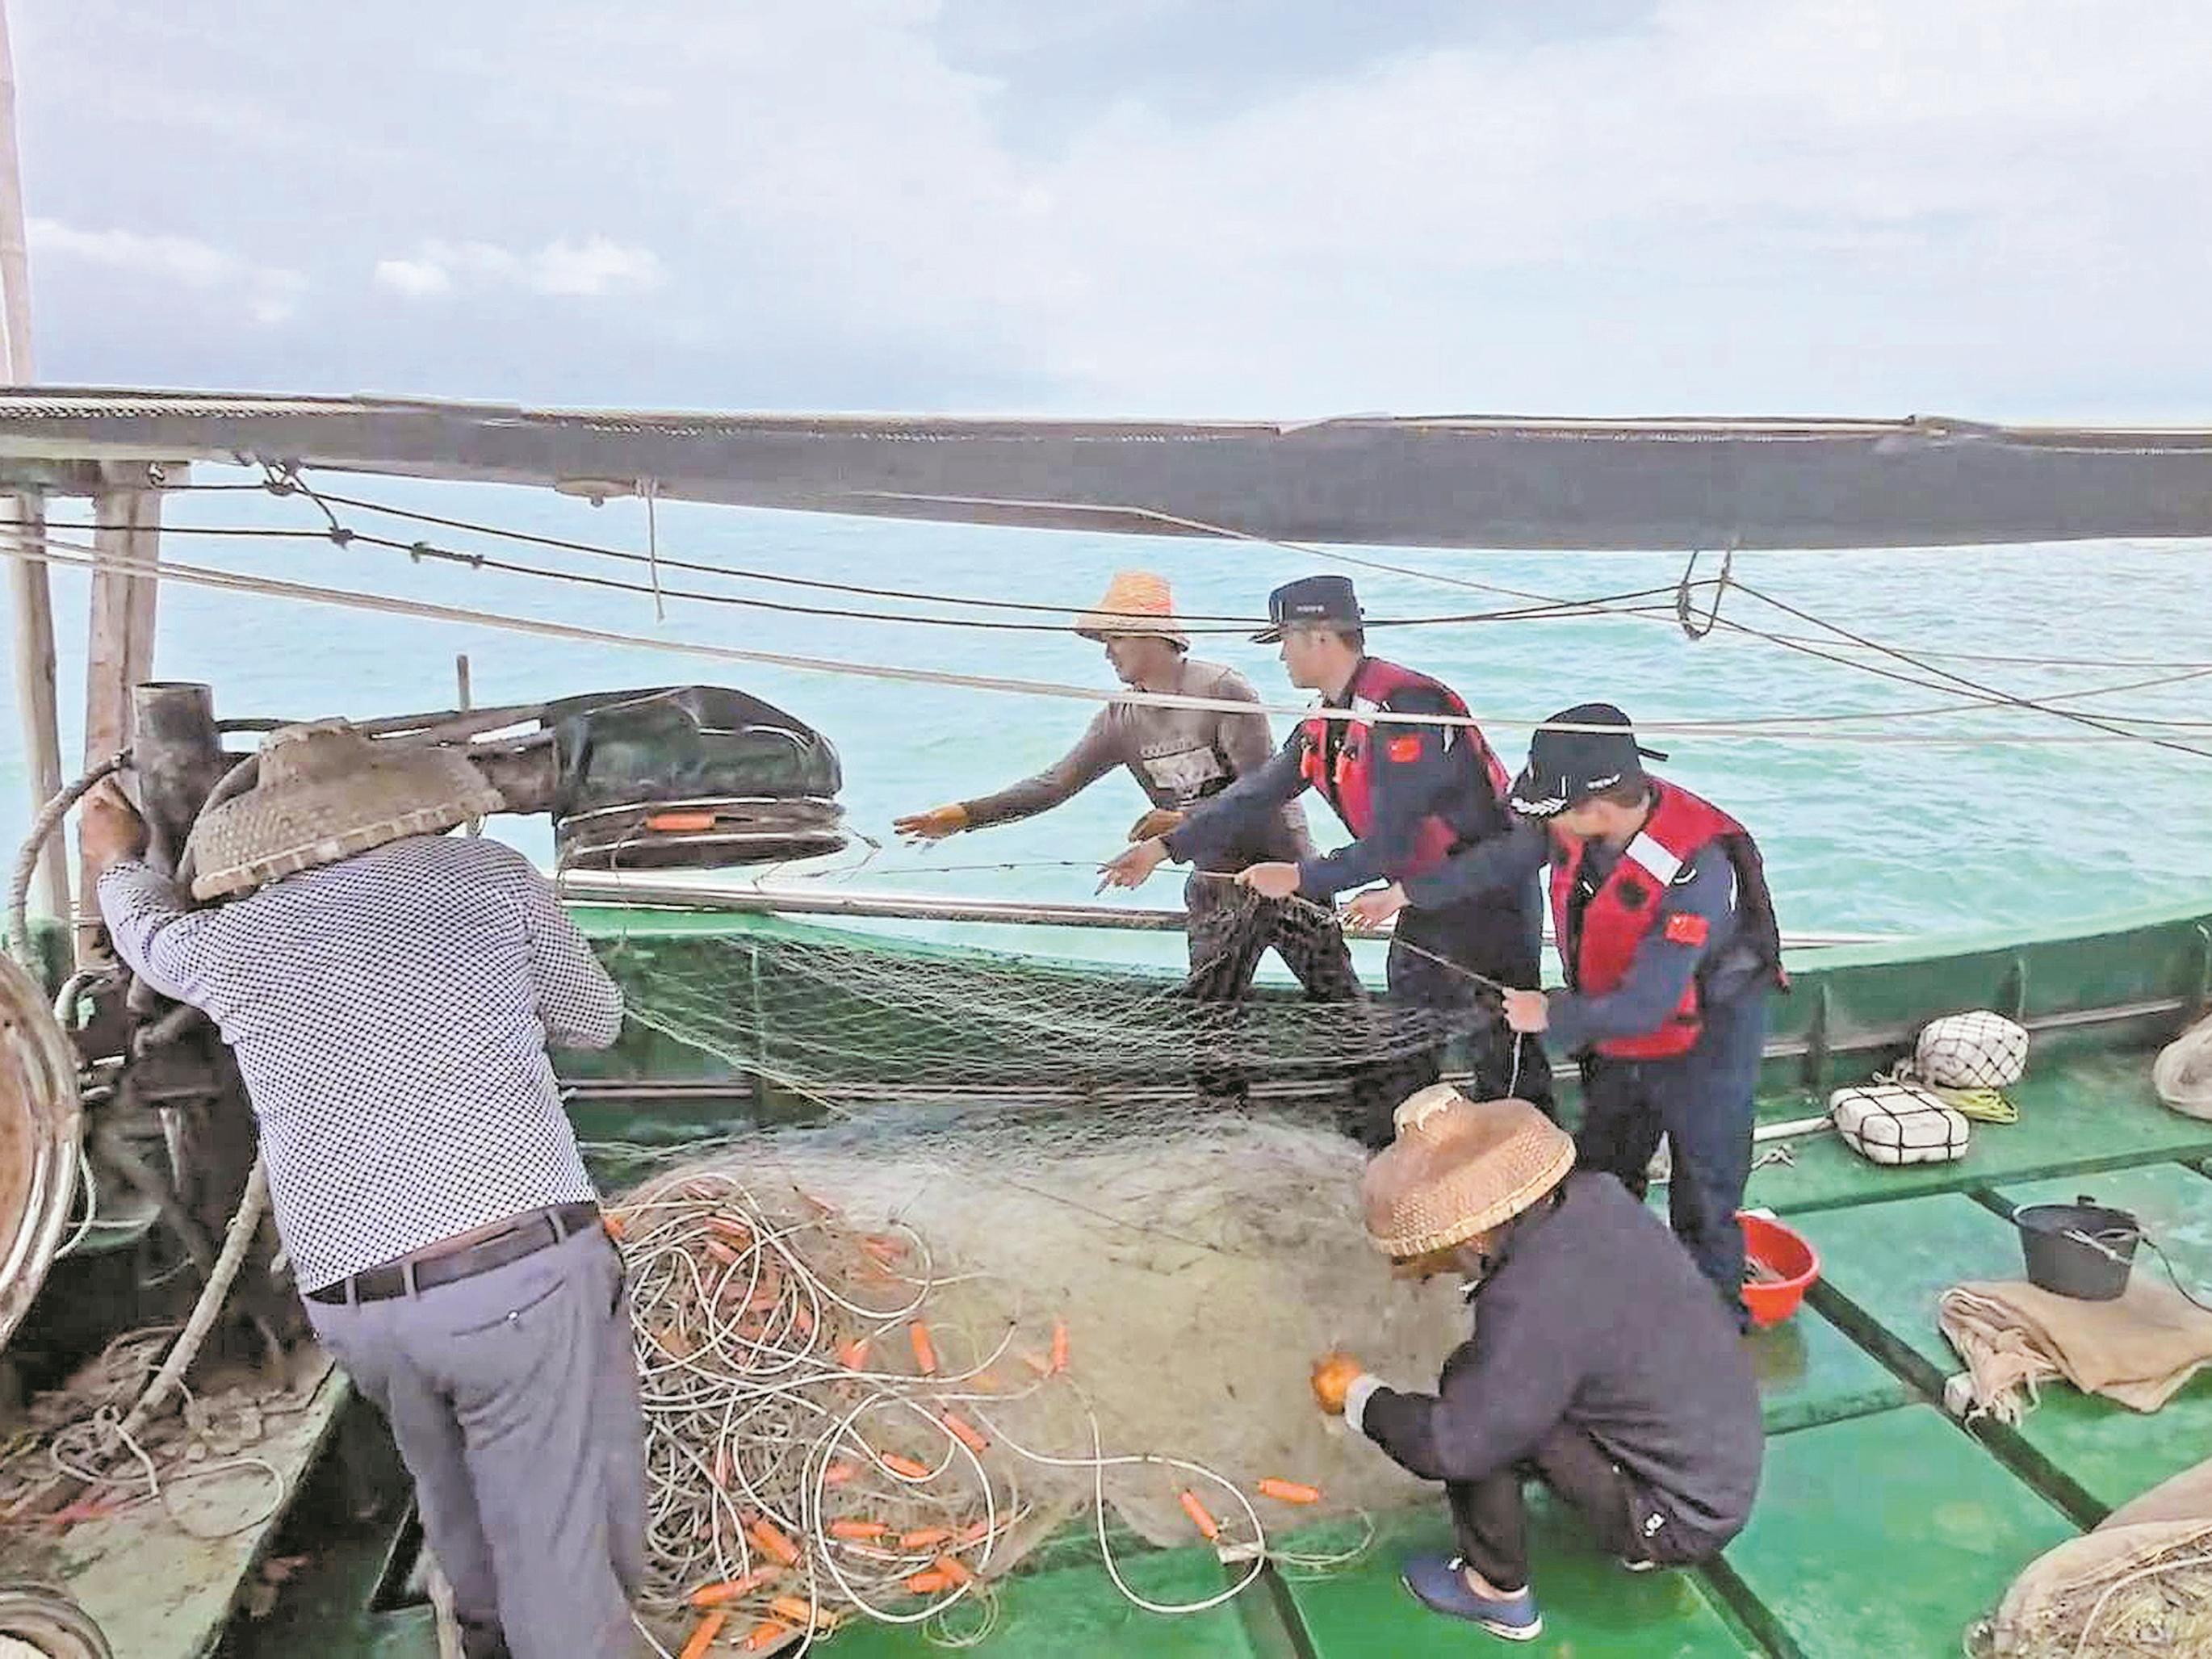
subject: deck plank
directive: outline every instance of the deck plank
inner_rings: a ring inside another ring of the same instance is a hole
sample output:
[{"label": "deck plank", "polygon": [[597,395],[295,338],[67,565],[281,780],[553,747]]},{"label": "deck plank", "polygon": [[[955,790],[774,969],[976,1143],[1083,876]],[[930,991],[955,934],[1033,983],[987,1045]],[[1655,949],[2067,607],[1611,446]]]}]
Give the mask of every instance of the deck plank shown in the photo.
[{"label": "deck plank", "polygon": [[[1261,1659],[1236,1603],[1201,1614],[1170,1618],[1146,1613],[1126,1600],[1095,1564],[1008,1579],[1000,1586],[1000,1620],[988,1639],[963,1651],[984,1659],[1020,1659],[1050,1654],[1053,1659],[1117,1659],[1120,1655],[1144,1654],[1150,1659]],[[1116,1564],[1138,1592],[1161,1601],[1194,1601],[1227,1588],[1223,1566],[1208,1550],[1184,1549],[1133,1556]],[[921,1626],[855,1626],[838,1634],[829,1650],[843,1659],[940,1659],[946,1650],[928,1641]],[[1264,1599],[1264,1589],[1256,1586],[1240,1600]]]},{"label": "deck plank", "polygon": [[[1760,1651],[1711,1601],[1698,1575],[1684,1571],[1632,1575],[1594,1549],[1573,1517],[1535,1492],[1531,1504],[1532,1578],[1545,1621],[1544,1636],[1514,1650],[1533,1655],[1580,1659],[1702,1659]],[[1353,1567],[1328,1576],[1285,1583],[1287,1594],[1314,1659],[1454,1659],[1498,1645],[1465,1623],[1428,1612],[1399,1583],[1401,1563],[1407,1553],[1454,1548],[1441,1498],[1429,1509],[1382,1517],[1375,1550]],[[1342,1539],[1341,1528],[1316,1528],[1289,1540],[1289,1547],[1325,1548]]]},{"label": "deck plank", "polygon": [[[101,1628],[116,1654],[136,1659],[201,1659],[221,1639],[234,1600],[328,1438],[350,1393],[343,1375],[319,1350],[304,1350],[295,1386],[305,1398],[305,1408],[267,1419],[267,1432],[246,1454],[269,1461],[283,1476],[281,1493],[264,1473],[240,1468],[175,1485],[174,1505],[200,1533],[238,1528],[228,1538],[201,1539],[181,1531],[159,1504],[148,1504],[73,1527],[52,1547],[48,1565]],[[20,1564],[12,1544],[4,1558],[11,1570]]]},{"label": "deck plank", "polygon": [[1755,1626],[1766,1625],[1805,1659],[1943,1659],[1959,1653],[1965,1628],[1989,1610],[2025,1565],[2075,1531],[2063,1516],[1932,1407],[1915,1406],[1790,1434],[1770,1443],[1762,1489],[1747,1531],[1726,1552],[1724,1574],[1733,1577]]},{"label": "deck plank", "polygon": [[[1994,1432],[2014,1435],[2098,1512],[2108,1511],[2197,1462],[2212,1444],[2212,1371],[2206,1371],[2156,1413],[2141,1414],[2109,1401],[2084,1396],[2067,1385],[2051,1385],[2015,1428]],[[2001,1194],[2011,1204],[2066,1202],[2083,1194],[2137,1213],[2149,1237],[2163,1244],[2188,1287],[2203,1300],[2212,1284],[2212,1179],[2181,1165],[2160,1164],[2120,1172],[2008,1186]],[[2139,1255],[2134,1272],[2164,1285],[2171,1281],[2148,1252]]]},{"label": "deck plank", "polygon": [[[1793,1164],[1770,1164],[1753,1172],[1747,1201],[1786,1214],[2033,1180],[2069,1171],[2212,1157],[2212,1122],[2188,1118],[2160,1106],[2150,1085],[2148,1056],[2125,1055],[2079,1060],[2037,1073],[2009,1092],[2020,1107],[2020,1121],[2011,1125],[1975,1124],[1968,1154],[1956,1162],[1892,1168],[1876,1165],[1854,1153],[1831,1133],[1790,1141]],[[1765,1113],[1791,1118],[1819,1112],[1820,1104],[1801,1099],[1795,1103],[1765,1102]]]}]

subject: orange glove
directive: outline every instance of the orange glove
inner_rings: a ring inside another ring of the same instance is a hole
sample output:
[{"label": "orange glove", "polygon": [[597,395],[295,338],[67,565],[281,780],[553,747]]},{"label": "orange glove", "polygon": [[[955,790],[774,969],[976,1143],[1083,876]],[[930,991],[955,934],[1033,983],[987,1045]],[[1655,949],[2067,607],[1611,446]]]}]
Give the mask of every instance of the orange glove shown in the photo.
[{"label": "orange glove", "polygon": [[1366,1369],[1352,1356],[1337,1350],[1316,1361],[1311,1372],[1311,1388],[1322,1412],[1331,1415],[1342,1415],[1346,1409],[1347,1392],[1351,1385]]},{"label": "orange glove", "polygon": [[1127,836],[1129,842],[1137,842],[1156,838],[1164,838],[1182,824],[1187,815],[1181,811],[1155,808],[1143,814],[1133,825]]},{"label": "orange glove", "polygon": [[936,841],[963,831],[969,826],[965,805],[955,803],[895,819],[893,828],[899,834],[915,842]]}]

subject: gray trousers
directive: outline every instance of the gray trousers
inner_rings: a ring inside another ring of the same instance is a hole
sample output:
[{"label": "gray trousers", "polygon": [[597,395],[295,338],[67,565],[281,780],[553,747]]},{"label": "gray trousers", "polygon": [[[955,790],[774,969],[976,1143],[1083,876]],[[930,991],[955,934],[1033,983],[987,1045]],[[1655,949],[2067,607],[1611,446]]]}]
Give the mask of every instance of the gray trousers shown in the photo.
[{"label": "gray trousers", "polygon": [[500,1268],[421,1292],[352,1305],[305,1304],[318,1336],[368,1398],[385,1413],[415,1484],[428,1544],[453,1588],[456,1614],[485,1652],[502,1631],[514,1659],[564,1659],[633,1652],[635,1636],[628,1605],[643,1575],[646,1520],[643,1427],[634,1346],[619,1255],[595,1225]]}]

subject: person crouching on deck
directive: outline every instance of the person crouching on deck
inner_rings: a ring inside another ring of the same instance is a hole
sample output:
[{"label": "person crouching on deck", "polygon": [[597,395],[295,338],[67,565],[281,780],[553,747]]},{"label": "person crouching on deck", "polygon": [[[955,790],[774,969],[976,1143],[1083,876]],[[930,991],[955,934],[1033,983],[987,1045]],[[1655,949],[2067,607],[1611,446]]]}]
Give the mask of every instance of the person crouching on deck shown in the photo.
[{"label": "person crouching on deck", "polygon": [[[1433,678],[1366,654],[1363,615],[1352,582],[1341,576],[1317,575],[1287,583],[1269,595],[1269,624],[1254,641],[1277,644],[1291,684],[1321,693],[1326,707],[1350,711],[1347,720],[1315,716],[1302,722],[1273,758],[1192,812],[1178,829],[1133,847],[1104,867],[1109,884],[1134,887],[1164,860],[1202,859],[1249,824],[1315,787],[1357,841],[1327,855],[1251,866],[1237,879],[1267,898],[1329,907],[1337,895],[1379,880],[1403,880],[1441,869],[1449,856],[1510,834],[1515,821],[1505,802],[1509,779],[1456,693]],[[1476,1003],[1483,979],[1519,988],[1540,983],[1540,917],[1532,867],[1519,889],[1490,884],[1447,904],[1415,903],[1395,933],[1386,969],[1391,1002],[1463,1017]],[[1519,1036],[1493,1016],[1474,1034],[1473,1068],[1480,1091],[1550,1104],[1551,1076],[1540,1040]],[[1388,1139],[1388,1105],[1440,1075],[1440,1044],[1395,1067],[1400,1084],[1355,1128],[1370,1147]],[[1455,723],[1393,721],[1393,714],[1446,718]]]},{"label": "person crouching on deck", "polygon": [[1343,1352],[1327,1355],[1312,1370],[1316,1398],[1416,1476],[1444,1483],[1458,1553],[1414,1556],[1402,1568],[1405,1584],[1427,1607],[1511,1640],[1533,1640],[1543,1629],[1529,1571],[1522,1480],[1538,1478],[1583,1517],[1601,1547],[1632,1571],[1686,1565],[1716,1554],[1745,1526],[1758,1486],[1763,1449],[1760,1404],[1749,1355],[1687,1256],[1670,1244],[1663,1224],[1612,1178],[1574,1170],[1574,1146],[1565,1133],[1523,1101],[1473,1101],[1446,1084],[1422,1091],[1397,1110],[1397,1139],[1370,1163],[1361,1188],[1370,1239],[1413,1277],[1460,1272],[1474,1310],[1473,1337],[1448,1357],[1435,1395],[1388,1387]]},{"label": "person crouching on deck", "polygon": [[1548,860],[1554,925],[1567,989],[1507,995],[1506,1017],[1517,1030],[1547,1032],[1555,1048],[1580,1058],[1584,1104],[1577,1154],[1582,1168],[1613,1173],[1640,1200],[1661,1134],[1670,1145],[1669,1213],[1675,1231],[1740,1322],[1749,1325],[1741,1297],[1745,1249],[1737,1219],[1753,1157],[1754,1102],[1771,989],[1784,985],[1775,914],[1758,848],[1741,824],[1680,786],[1645,774],[1642,758],[1665,758],[1639,747],[1626,715],[1610,704],[1589,703],[1561,711],[1537,732],[1510,799],[1525,821],[1517,834],[1454,860],[1437,874],[1354,902],[1355,921],[1386,917],[1397,898],[1449,902],[1495,881],[1516,884]]},{"label": "person crouching on deck", "polygon": [[[912,840],[925,842],[1028,818],[1058,807],[1118,766],[1128,771],[1151,804],[1127,835],[1135,844],[1174,832],[1194,809],[1267,764],[1275,746],[1251,682],[1233,668],[1189,658],[1190,637],[1175,618],[1169,583],[1151,571],[1117,572],[1096,609],[1079,617],[1074,632],[1100,643],[1116,678],[1133,690],[1253,704],[1247,713],[1115,702],[1100,710],[1072,750],[1044,771],[992,794],[896,819],[893,829]],[[1204,1004],[1234,1004],[1249,991],[1262,955],[1272,945],[1314,1002],[1355,1002],[1365,997],[1337,921],[1310,907],[1258,898],[1240,890],[1232,878],[1253,865],[1309,858],[1314,850],[1302,808],[1291,802],[1255,817],[1211,848],[1185,884],[1189,996]],[[1200,1086],[1216,1101],[1241,1101],[1246,1088],[1229,1054],[1233,1032],[1222,1030],[1217,1061],[1202,1069]]]},{"label": "person crouching on deck", "polygon": [[254,1109],[276,1219],[317,1337],[388,1420],[415,1483],[428,1545],[451,1584],[468,1659],[562,1659],[634,1651],[629,1601],[645,1567],[644,1433],[624,1274],[565,1115],[547,1048],[606,1048],[619,1034],[623,999],[540,874],[521,854],[490,839],[445,839],[443,830],[503,808],[498,792],[460,755],[373,743],[340,720],[278,730],[262,748],[258,786],[203,814],[187,842],[198,910],[143,859],[146,826],[114,787],[88,802],[80,831],[113,947],[144,984],[208,1013],[234,1049]]}]

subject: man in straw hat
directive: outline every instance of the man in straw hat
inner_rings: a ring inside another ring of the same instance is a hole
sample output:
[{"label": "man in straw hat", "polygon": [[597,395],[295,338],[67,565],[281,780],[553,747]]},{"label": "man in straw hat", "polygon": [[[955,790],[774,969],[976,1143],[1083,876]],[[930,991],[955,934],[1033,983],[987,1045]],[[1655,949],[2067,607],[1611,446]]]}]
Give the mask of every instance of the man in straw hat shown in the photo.
[{"label": "man in straw hat", "polygon": [[1416,1476],[1444,1482],[1458,1553],[1417,1555],[1404,1565],[1404,1583],[1428,1607],[1512,1640],[1533,1640],[1543,1628],[1530,1580],[1522,1480],[1533,1474],[1581,1515],[1602,1548],[1635,1571],[1691,1563],[1717,1553],[1744,1527],[1758,1485],[1764,1440],[1757,1387],[1749,1357],[1690,1261],[1668,1243],[1664,1226],[1614,1180],[1574,1170],[1574,1146],[1565,1133],[1522,1101],[1475,1101],[1439,1084],[1398,1109],[1396,1140],[1371,1162],[1361,1183],[1365,1224],[1373,1243],[1413,1274],[1461,1272],[1477,1309],[1471,1338],[1448,1358],[1435,1395],[1397,1390],[1365,1373],[1353,1357],[1333,1352],[1313,1367],[1316,1396]]},{"label": "man in straw hat", "polygon": [[[1265,714],[1113,702],[1101,708],[1074,747],[1047,769],[995,793],[896,819],[893,827],[911,840],[925,841],[1029,817],[1058,806],[1118,766],[1127,769],[1152,804],[1128,832],[1133,843],[1169,834],[1202,803],[1268,763],[1274,746]],[[1349,1001],[1364,995],[1341,933],[1332,920],[1310,909],[1240,893],[1232,878],[1255,864],[1309,857],[1313,850],[1303,811],[1292,802],[1254,816],[1208,848],[1185,884],[1190,994],[1206,1002],[1234,1002],[1249,990],[1261,956],[1271,945],[1315,1001]],[[1250,682],[1232,668],[1189,658],[1189,637],[1175,618],[1169,584],[1151,571],[1116,573],[1097,606],[1078,619],[1075,632],[1100,643],[1117,679],[1132,690],[1257,705],[1259,698]],[[1201,1079],[1211,1094],[1241,1095],[1242,1083],[1226,1064]]]},{"label": "man in straw hat", "polygon": [[1451,902],[1493,883],[1520,884],[1548,861],[1552,908],[1567,988],[1508,996],[1508,1020],[1581,1058],[1584,1115],[1577,1145],[1582,1167],[1613,1173],[1640,1199],[1662,1132],[1673,1152],[1668,1206],[1674,1230],[1738,1319],[1747,1325],[1741,1293],[1745,1249],[1737,1219],[1752,1161],[1754,1101],[1771,988],[1784,985],[1774,909],[1757,846],[1739,823],[1680,786],[1646,774],[1642,760],[1666,757],[1638,746],[1626,716],[1611,704],[1587,703],[1561,711],[1538,731],[1510,799],[1524,824],[1515,836],[1451,860],[1439,872],[1355,903],[1355,915],[1383,915],[1398,902]]},{"label": "man in straw hat", "polygon": [[632,1650],[629,1595],[644,1569],[643,1427],[623,1275],[562,1109],[548,1047],[605,1048],[618,1035],[623,1000],[542,876],[521,854],[492,840],[445,838],[443,831],[503,805],[481,772],[452,750],[378,743],[337,720],[275,732],[263,747],[256,786],[204,811],[186,842],[194,908],[143,859],[146,828],[118,791],[88,802],[81,832],[114,948],[146,985],[207,1012],[234,1049],[257,1119],[276,1220],[317,1336],[388,1419],[416,1489],[428,1546],[450,1583],[469,1658],[557,1659]]},{"label": "man in straw hat", "polygon": [[[1316,575],[1283,585],[1268,597],[1270,624],[1254,641],[1277,644],[1289,679],[1350,717],[1304,720],[1275,756],[1171,830],[1143,840],[1106,866],[1109,884],[1135,886],[1164,860],[1199,858],[1315,787],[1357,840],[1329,854],[1254,864],[1238,879],[1267,897],[1328,908],[1337,895],[1379,881],[1407,879],[1438,870],[1450,855],[1510,833],[1507,775],[1455,692],[1431,677],[1366,654],[1363,616],[1352,582],[1338,575]],[[1532,872],[1519,890],[1486,889],[1445,904],[1415,904],[1399,922],[1386,967],[1391,1000],[1408,1008],[1438,1010],[1445,1019],[1469,1024],[1485,986],[1533,987],[1540,983],[1540,917]],[[1495,1017],[1481,1020],[1474,1036],[1473,1066],[1482,1093],[1514,1094],[1548,1108],[1552,1084],[1540,1040],[1520,1038]],[[1381,1107],[1440,1075],[1441,1044],[1401,1065],[1402,1085]],[[1361,1137],[1371,1146],[1388,1138],[1388,1121],[1379,1110]],[[1449,718],[1453,723],[1393,721],[1392,714]]]}]

